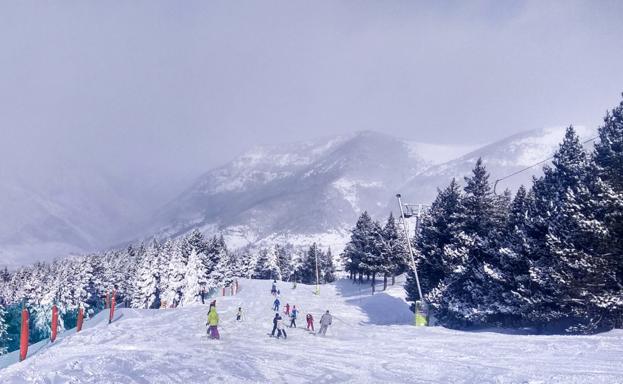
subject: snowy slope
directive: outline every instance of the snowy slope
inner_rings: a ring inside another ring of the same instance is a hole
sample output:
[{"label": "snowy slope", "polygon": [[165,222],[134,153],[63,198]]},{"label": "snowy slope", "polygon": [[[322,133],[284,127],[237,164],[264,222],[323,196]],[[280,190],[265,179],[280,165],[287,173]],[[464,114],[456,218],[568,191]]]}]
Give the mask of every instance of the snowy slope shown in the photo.
[{"label": "snowy slope", "polygon": [[[282,301],[297,305],[303,313],[312,312],[317,320],[326,308],[336,316],[326,338],[312,335],[301,329],[288,329],[288,340],[279,340],[266,336],[272,326],[270,282],[242,280],[239,296],[216,299],[221,319],[221,341],[209,341],[205,337],[206,306],[195,305],[173,310],[119,310],[113,325],[93,324],[81,333],[64,337],[56,345],[45,348],[22,363],[0,370],[0,382],[5,383],[252,383],[331,383],[335,382],[364,383],[382,382],[389,383],[621,383],[623,368],[619,363],[623,350],[623,332],[616,331],[594,336],[537,336],[482,332],[461,332],[438,328],[416,328],[410,325],[412,317],[400,295],[403,289],[393,286],[391,294],[381,293],[372,297],[347,281],[321,287],[320,297],[313,294],[313,287],[300,285],[294,290],[286,283],[281,283]],[[242,306],[246,313],[244,321],[237,324],[234,318],[237,306]]]}]

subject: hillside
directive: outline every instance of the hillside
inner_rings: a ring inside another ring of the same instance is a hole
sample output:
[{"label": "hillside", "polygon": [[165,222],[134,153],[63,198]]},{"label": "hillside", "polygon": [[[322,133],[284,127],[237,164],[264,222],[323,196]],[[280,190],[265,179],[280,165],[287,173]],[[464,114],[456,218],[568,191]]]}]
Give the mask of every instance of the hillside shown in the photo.
[{"label": "hillside", "polygon": [[[46,347],[23,362],[0,370],[0,382],[5,383],[178,383],[289,383],[376,382],[399,383],[413,382],[448,383],[615,383],[623,376],[623,369],[618,362],[623,349],[623,333],[619,330],[593,336],[552,336],[512,335],[501,332],[460,332],[437,327],[417,328],[411,326],[412,316],[401,296],[403,290],[398,284],[386,293],[370,296],[368,290],[344,280],[322,287],[320,296],[312,294],[314,287],[300,284],[294,291],[288,283],[279,283],[283,302],[294,304],[304,313],[313,313],[316,319],[328,308],[335,317],[326,337],[312,335],[302,329],[288,329],[288,340],[279,340],[266,336],[272,326],[270,281],[241,280],[241,290],[238,296],[217,298],[217,305],[221,319],[221,341],[206,340],[204,326],[207,307],[198,305],[169,310],[148,310],[120,309],[111,325],[92,319],[81,334],[66,334],[55,345]],[[242,306],[246,314],[243,322],[237,323],[234,318],[237,306]],[[299,328],[305,323],[301,318]]]}]

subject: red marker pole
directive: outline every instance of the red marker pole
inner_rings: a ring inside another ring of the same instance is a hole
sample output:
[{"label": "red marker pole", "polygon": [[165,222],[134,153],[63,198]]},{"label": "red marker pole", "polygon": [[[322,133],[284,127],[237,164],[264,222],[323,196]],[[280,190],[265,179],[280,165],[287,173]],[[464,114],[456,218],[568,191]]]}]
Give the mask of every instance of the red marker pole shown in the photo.
[{"label": "red marker pole", "polygon": [[77,322],[77,332],[80,332],[82,328],[84,317],[83,307],[79,307],[78,317]]},{"label": "red marker pole", "polygon": [[51,331],[51,342],[54,342],[57,336],[58,322],[58,309],[56,305],[53,305],[52,310]]},{"label": "red marker pole", "polygon": [[28,350],[29,332],[29,315],[28,311],[25,307],[22,311],[22,320],[21,324],[20,343],[20,361],[26,360]]},{"label": "red marker pole", "polygon": [[109,315],[109,324],[112,322],[114,315],[116,300],[115,295],[116,297],[116,293],[117,292],[113,291],[111,297],[111,303]]}]

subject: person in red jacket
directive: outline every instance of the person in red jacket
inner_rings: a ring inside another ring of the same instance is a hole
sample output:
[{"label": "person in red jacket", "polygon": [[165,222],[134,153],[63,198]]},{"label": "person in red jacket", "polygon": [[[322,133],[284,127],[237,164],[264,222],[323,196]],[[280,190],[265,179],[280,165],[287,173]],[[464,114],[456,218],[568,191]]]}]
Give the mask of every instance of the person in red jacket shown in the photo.
[{"label": "person in red jacket", "polygon": [[307,330],[310,330],[310,327],[312,332],[314,331],[314,322],[312,314],[308,313],[306,316],[307,324]]},{"label": "person in red jacket", "polygon": [[289,303],[286,303],[286,304],[284,308],[284,312],[286,316],[289,316],[290,314],[290,307]]}]

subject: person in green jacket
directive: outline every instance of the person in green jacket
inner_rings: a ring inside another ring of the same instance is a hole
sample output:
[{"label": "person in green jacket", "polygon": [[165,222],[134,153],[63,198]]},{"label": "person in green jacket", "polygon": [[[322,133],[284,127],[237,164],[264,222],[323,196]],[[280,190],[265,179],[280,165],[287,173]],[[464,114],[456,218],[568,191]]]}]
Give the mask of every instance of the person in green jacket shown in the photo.
[{"label": "person in green jacket", "polygon": [[218,328],[219,317],[216,311],[216,310],[215,306],[211,306],[208,315],[207,323],[208,327],[208,333],[210,338],[213,339],[220,339],[220,337],[217,326]]}]

